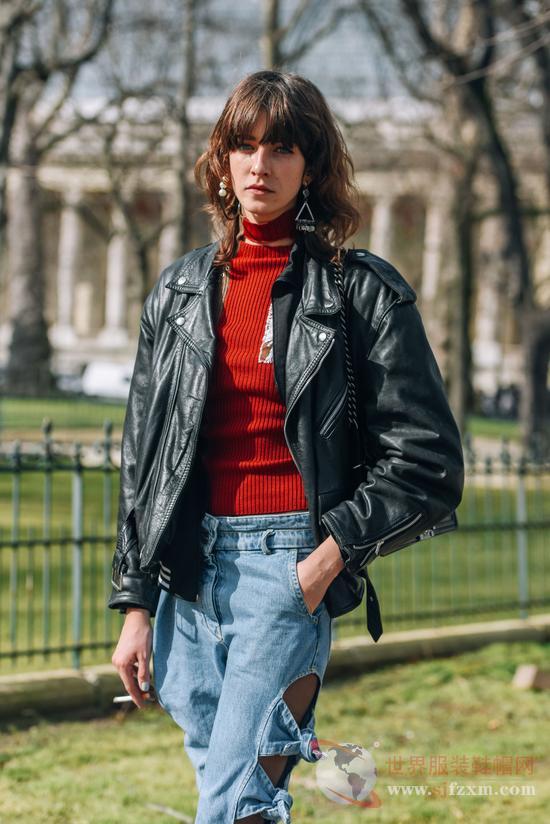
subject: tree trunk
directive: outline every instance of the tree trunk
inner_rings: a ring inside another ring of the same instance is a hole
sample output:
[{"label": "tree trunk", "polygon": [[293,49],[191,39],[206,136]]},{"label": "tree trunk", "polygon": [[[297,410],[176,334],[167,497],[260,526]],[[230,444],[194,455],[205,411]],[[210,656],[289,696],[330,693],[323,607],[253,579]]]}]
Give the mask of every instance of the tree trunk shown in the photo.
[{"label": "tree trunk", "polygon": [[261,48],[263,68],[273,70],[281,67],[281,55],[279,45],[279,27],[280,5],[279,0],[264,0],[264,28],[261,40]]},{"label": "tree trunk", "polygon": [[526,378],[521,399],[520,415],[524,425],[524,445],[527,446],[534,438],[538,439],[545,438],[549,447],[548,424],[550,417],[550,403],[548,383],[548,371],[550,359],[550,312],[543,310],[526,309],[520,313],[520,325],[525,355]]},{"label": "tree trunk", "polygon": [[8,225],[8,235],[10,291],[10,319],[12,331],[7,368],[7,388],[9,392],[30,396],[37,396],[51,391],[55,387],[50,368],[51,351],[44,311],[45,286],[43,252],[41,232],[41,205],[40,190],[37,177],[37,160],[31,148],[22,153],[22,162],[13,170],[8,192],[10,219]]},{"label": "tree trunk", "polygon": [[454,196],[454,222],[456,227],[458,272],[455,295],[452,304],[454,308],[451,319],[452,350],[452,358],[449,365],[450,387],[449,397],[451,406],[461,433],[465,433],[467,416],[472,408],[473,394],[471,380],[472,361],[470,335],[472,292],[474,277],[474,269],[472,241],[473,184],[477,166],[477,158],[472,158],[465,168],[464,173],[457,184]]},{"label": "tree trunk", "polygon": [[183,254],[191,248],[191,208],[190,185],[187,179],[188,169],[192,168],[191,137],[191,127],[188,115],[188,109],[189,101],[194,92],[196,83],[196,53],[195,48],[196,26],[196,0],[186,0],[184,7],[183,34],[183,40],[184,54],[180,87],[179,141],[178,186],[178,222],[177,233],[179,249],[179,254]]}]

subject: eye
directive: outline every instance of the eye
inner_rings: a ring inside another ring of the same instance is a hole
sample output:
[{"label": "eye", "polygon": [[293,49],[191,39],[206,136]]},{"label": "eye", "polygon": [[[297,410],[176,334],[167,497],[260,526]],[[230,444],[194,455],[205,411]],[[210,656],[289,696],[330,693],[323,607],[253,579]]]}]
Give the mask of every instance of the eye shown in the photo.
[{"label": "eye", "polygon": [[284,153],[289,153],[289,154],[293,153],[293,151],[292,147],[288,146],[280,145],[282,146],[277,147],[276,151],[280,151]]}]

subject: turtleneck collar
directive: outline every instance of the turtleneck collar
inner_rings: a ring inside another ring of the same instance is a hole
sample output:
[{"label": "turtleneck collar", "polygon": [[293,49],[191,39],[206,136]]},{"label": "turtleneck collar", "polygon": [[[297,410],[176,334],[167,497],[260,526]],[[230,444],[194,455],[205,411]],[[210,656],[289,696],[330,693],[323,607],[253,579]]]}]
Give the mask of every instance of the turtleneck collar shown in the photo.
[{"label": "turtleneck collar", "polygon": [[243,217],[242,221],[244,237],[257,242],[262,242],[279,240],[283,238],[296,238],[296,228],[295,221],[296,209],[293,207],[272,220],[261,224],[253,223]]}]

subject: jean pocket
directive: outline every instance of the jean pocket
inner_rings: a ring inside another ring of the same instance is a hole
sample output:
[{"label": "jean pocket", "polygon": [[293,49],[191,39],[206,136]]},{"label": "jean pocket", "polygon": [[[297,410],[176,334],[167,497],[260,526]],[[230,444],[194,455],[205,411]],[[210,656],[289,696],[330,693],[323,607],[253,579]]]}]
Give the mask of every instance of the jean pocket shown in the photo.
[{"label": "jean pocket", "polygon": [[301,612],[303,612],[311,619],[316,622],[323,608],[323,602],[322,600],[311,613],[305,601],[304,594],[299,581],[297,569],[297,563],[305,558],[312,552],[314,548],[293,548],[288,551],[288,571],[291,590],[300,608]]}]

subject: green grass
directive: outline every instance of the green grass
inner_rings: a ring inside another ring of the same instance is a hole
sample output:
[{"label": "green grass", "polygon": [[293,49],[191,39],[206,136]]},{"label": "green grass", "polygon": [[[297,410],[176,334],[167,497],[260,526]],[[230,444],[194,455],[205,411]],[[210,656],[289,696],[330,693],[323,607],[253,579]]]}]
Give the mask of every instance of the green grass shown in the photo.
[{"label": "green grass", "polygon": [[[460,529],[378,560],[368,569],[379,597],[385,631],[518,616],[518,537],[516,529],[505,526],[514,523],[516,515],[516,479],[512,476],[508,481],[501,479],[493,488],[475,484],[479,478],[470,478],[458,514]],[[58,538],[70,536],[70,474],[54,472],[52,527],[53,544],[48,551],[40,543],[31,549],[28,539],[42,534],[42,477],[31,473],[22,478],[21,544],[16,550],[9,546],[11,531],[10,508],[10,477],[0,474],[0,535],[8,544],[0,549],[0,652],[70,644],[72,639],[71,583],[72,547],[70,541],[62,545]],[[119,630],[119,614],[105,607],[110,591],[110,567],[114,545],[117,481],[113,476],[110,492],[111,511],[110,536],[96,543],[86,541],[83,547],[82,641],[104,645],[102,649],[85,652],[83,662],[96,663],[108,660]],[[550,566],[548,559],[550,512],[550,475],[526,482],[527,519],[540,525],[529,530],[527,551],[529,596],[540,605],[528,608],[530,613],[549,608]],[[102,473],[85,473],[85,535],[105,535]],[[0,659],[0,671],[65,665],[71,661],[70,653],[45,657]],[[336,622],[341,637],[366,633],[365,603]],[[45,610],[45,586],[47,568],[49,564],[49,610]],[[11,578],[13,563],[17,563],[17,581]],[[468,528],[485,523],[487,528]]]},{"label": "green grass", "polygon": [[70,437],[71,431],[86,429],[96,430],[95,437],[101,438],[104,420],[110,420],[116,429],[120,430],[124,419],[125,403],[118,401],[99,401],[86,398],[59,397],[42,399],[6,398],[0,400],[0,434],[3,439],[18,437],[25,433],[26,438],[32,433],[37,440],[41,440],[41,428],[43,420],[47,418],[53,422],[54,436],[59,434],[58,430],[66,431]]},{"label": "green grass", "polygon": [[[51,419],[54,426],[54,433],[67,439],[76,430],[95,430],[94,437],[100,438],[105,419],[112,421],[116,431],[120,432],[124,417],[125,403],[118,401],[101,401],[84,397],[76,398],[66,397],[41,399],[21,398],[0,398],[0,436],[5,439],[19,437],[23,435],[28,438],[32,433],[36,439],[40,440],[42,423],[45,418]],[[489,419],[474,414],[467,418],[467,429],[473,438],[478,437],[499,439],[503,436],[517,441],[522,435],[518,422],[498,419]]]},{"label": "green grass", "polygon": [[518,422],[514,421],[499,419],[493,419],[472,415],[467,418],[467,430],[473,438],[480,437],[496,439],[500,440],[503,436],[513,441],[521,439],[521,429]]},{"label": "green grass", "polygon": [[[464,530],[429,541],[376,562],[370,569],[381,603],[385,630],[505,617],[517,617],[517,609],[506,605],[517,598],[517,537],[514,529],[499,528],[498,523],[511,523],[516,517],[517,478],[496,478],[491,485],[484,476],[467,477],[465,495],[458,514],[460,526],[487,523],[489,528],[470,532]],[[71,533],[71,472],[55,471],[52,476],[52,503],[48,526],[50,535],[56,540],[49,551],[39,545],[31,549],[26,542],[44,533],[44,472],[23,472],[20,476],[19,548],[0,547],[0,652],[71,643],[71,544],[61,545],[58,539]],[[83,641],[107,645],[102,649],[83,653],[86,664],[108,660],[119,626],[119,614],[106,609],[118,497],[118,475],[115,471],[107,480],[101,471],[84,471],[84,535],[112,536],[99,544],[85,543],[83,550],[84,578],[82,609]],[[102,420],[106,415],[121,424],[125,406],[63,399],[43,401],[4,399],[0,406],[3,422],[22,427],[36,426],[36,434],[41,418],[48,414],[70,439],[89,426],[89,433],[98,439]],[[529,532],[529,580],[532,599],[548,598],[547,529],[543,526]],[[537,482],[527,478],[527,504],[529,520],[550,521],[550,476],[544,475]],[[0,540],[9,541],[13,533],[13,480],[9,472],[0,473]],[[67,653],[29,659],[0,659],[0,671],[67,664],[71,659]],[[365,604],[337,622],[341,636],[365,633]],[[502,422],[471,418],[472,432],[502,434]],[[50,573],[49,612],[44,609],[45,564]],[[9,594],[10,578],[15,560],[18,568],[17,581],[10,579],[17,607]],[[431,617],[441,610],[451,611],[447,617]],[[111,512],[104,509],[107,500]]]},{"label": "green grass", "polygon": [[[382,802],[380,807],[366,811],[333,804],[321,792],[315,783],[315,765],[301,760],[293,773],[289,789],[293,798],[292,817],[295,824],[354,824],[362,818],[395,824],[450,820],[526,824],[546,820],[550,799],[550,760],[547,743],[550,732],[550,691],[517,691],[510,686],[517,665],[528,662],[550,669],[550,644],[518,643],[493,645],[460,656],[389,666],[346,680],[324,682],[315,713],[318,739],[359,744],[372,752],[379,773],[375,789]],[[152,803],[170,807],[193,819],[197,797],[192,767],[182,747],[182,731],[158,707],[98,720],[55,723],[39,721],[26,730],[10,727],[3,735],[0,746],[0,788],[2,820],[30,824],[160,824],[174,820],[146,806]],[[536,796],[437,797],[436,792],[452,780],[463,785],[491,785],[496,793],[502,785],[534,785]],[[506,755],[512,759],[502,775],[472,775],[473,759],[485,759],[490,766]],[[430,785],[431,798],[389,795],[388,785]],[[429,761],[438,756],[448,760],[448,776],[438,776]],[[459,774],[452,757],[462,760],[470,774]],[[514,760],[526,755],[533,774]],[[417,775],[408,776],[409,766],[417,758]]]}]

